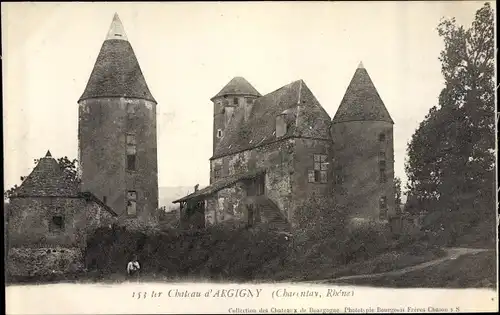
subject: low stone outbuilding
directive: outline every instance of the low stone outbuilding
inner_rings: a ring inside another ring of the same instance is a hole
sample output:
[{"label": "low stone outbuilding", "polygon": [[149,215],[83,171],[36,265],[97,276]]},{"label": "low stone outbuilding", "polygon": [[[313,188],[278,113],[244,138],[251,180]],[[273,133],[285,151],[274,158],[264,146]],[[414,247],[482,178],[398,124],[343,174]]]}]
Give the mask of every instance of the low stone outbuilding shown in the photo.
[{"label": "low stone outbuilding", "polygon": [[116,213],[99,199],[90,192],[80,192],[78,183],[70,178],[48,151],[46,156],[40,159],[38,163],[31,173],[10,198],[7,220],[8,241],[7,271],[9,276],[31,276],[58,273],[78,272],[85,268],[84,263],[84,251],[89,234],[98,227],[105,226],[110,226],[116,222]]}]

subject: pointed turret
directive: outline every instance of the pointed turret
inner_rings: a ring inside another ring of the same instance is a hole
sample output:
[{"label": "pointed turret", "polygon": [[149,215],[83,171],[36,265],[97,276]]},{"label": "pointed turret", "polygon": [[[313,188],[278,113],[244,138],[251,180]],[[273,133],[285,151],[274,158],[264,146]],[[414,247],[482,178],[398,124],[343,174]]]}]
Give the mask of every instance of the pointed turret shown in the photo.
[{"label": "pointed turret", "polygon": [[128,40],[122,23],[117,13],[115,13],[109,30],[107,35],[106,40],[114,39],[118,39],[127,41]]},{"label": "pointed turret", "polygon": [[362,62],[360,62],[337,111],[333,119],[333,123],[349,121],[382,121],[394,123],[390,115],[376,89],[367,71],[364,67]]},{"label": "pointed turret", "polygon": [[103,44],[84,92],[78,101],[91,98],[112,97],[125,97],[148,100],[156,103],[148,87],[132,47],[128,40],[121,22],[117,14],[115,14],[105,40]]},{"label": "pointed turret", "polygon": [[45,158],[49,158],[52,157],[51,152],[50,154],[50,150],[48,150],[45,156]]},{"label": "pointed turret", "polygon": [[260,97],[261,95],[245,78],[241,77],[234,77],[227,85],[222,88],[220,92],[215,95],[211,100],[223,96],[233,95],[244,96],[249,96]]}]

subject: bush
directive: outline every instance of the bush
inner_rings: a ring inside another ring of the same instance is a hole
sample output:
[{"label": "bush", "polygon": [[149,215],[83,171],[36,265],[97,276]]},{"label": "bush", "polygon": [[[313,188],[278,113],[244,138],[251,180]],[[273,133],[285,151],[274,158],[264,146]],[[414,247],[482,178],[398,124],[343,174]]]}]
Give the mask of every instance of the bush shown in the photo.
[{"label": "bush", "polygon": [[[89,239],[86,252],[86,259],[90,269],[99,270],[101,274],[125,273],[126,265],[134,253],[138,256],[141,264],[143,274],[161,274],[173,278],[192,276],[208,279],[215,279],[248,280],[261,278],[273,271],[267,270],[275,262],[285,261],[288,255],[289,243],[277,234],[265,229],[251,230],[239,227],[231,228],[214,227],[209,229],[188,231],[168,230],[146,234],[142,232],[132,231],[121,228],[115,229],[101,228]],[[275,268],[279,268],[283,264],[277,263]]]}]

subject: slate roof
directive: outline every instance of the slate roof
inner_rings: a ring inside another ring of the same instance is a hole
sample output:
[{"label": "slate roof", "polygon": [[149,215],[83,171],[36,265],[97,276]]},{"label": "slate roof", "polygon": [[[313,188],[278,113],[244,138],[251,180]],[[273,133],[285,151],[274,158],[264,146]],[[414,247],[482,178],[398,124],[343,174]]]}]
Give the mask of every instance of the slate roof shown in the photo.
[{"label": "slate roof", "polygon": [[57,161],[51,156],[50,151],[48,151],[45,157],[41,158],[33,170],[26,178],[14,194],[12,198],[27,197],[50,197],[73,198],[84,198],[95,202],[100,205],[114,216],[118,216],[112,209],[96,196],[90,192],[81,192],[78,184],[68,179]]},{"label": "slate roof", "polygon": [[[237,107],[225,131],[216,148],[212,159],[246,150],[282,139],[293,137],[307,137],[331,140],[329,130],[331,123],[331,118],[314,96],[303,80],[297,80],[275,91],[255,99],[248,121],[244,121],[244,107]],[[286,134],[278,140],[275,135],[276,117],[283,114],[290,124]]]},{"label": "slate roof", "polygon": [[360,63],[349,85],[338,109],[333,119],[333,123],[352,121],[384,121],[394,123],[380,96],[377,91],[367,71],[361,63]]},{"label": "slate roof", "polygon": [[[132,47],[124,34],[123,27],[116,14],[109,30],[107,39],[104,41],[85,89],[79,101],[90,98],[107,97],[126,97],[143,99],[156,102],[148,87]],[[123,33],[121,38],[116,36],[115,32]]]},{"label": "slate roof", "polygon": [[62,196],[73,196],[79,194],[79,189],[77,185],[68,179],[57,161],[51,156],[50,151],[48,151],[45,157],[41,158],[31,173],[25,179],[17,190],[14,196],[55,196],[53,197]]},{"label": "slate roof", "polygon": [[241,95],[256,96],[258,97],[262,95],[244,78],[242,77],[234,77],[227,85],[223,87],[221,91],[211,98],[211,100],[226,95]]},{"label": "slate roof", "polygon": [[204,188],[190,194],[184,197],[174,201],[171,203],[177,203],[189,200],[194,198],[198,198],[208,196],[213,194],[225,188],[230,186],[235,183],[246,179],[250,179],[255,178],[258,174],[263,174],[266,172],[263,170],[256,170],[250,171],[245,173],[237,174],[219,179],[219,180]]}]

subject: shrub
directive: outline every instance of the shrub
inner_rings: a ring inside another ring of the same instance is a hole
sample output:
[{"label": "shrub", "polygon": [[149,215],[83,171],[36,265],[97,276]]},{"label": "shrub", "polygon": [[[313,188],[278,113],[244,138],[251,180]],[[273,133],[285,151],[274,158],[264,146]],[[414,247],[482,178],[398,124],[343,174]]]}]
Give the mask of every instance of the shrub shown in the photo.
[{"label": "shrub", "polygon": [[[169,230],[147,234],[136,231],[130,231],[122,228],[114,229],[101,228],[90,238],[87,245],[86,256],[87,262],[93,262],[92,269],[99,269],[103,274],[124,273],[126,264],[133,254],[137,254],[144,274],[162,274],[174,278],[192,276],[211,279],[217,279],[248,280],[262,277],[270,272],[267,268],[275,261],[284,261],[288,254],[288,242],[274,232],[264,229],[254,230],[238,227],[229,228],[217,226],[208,229],[187,231]],[[280,264],[275,264],[278,269]]]}]

